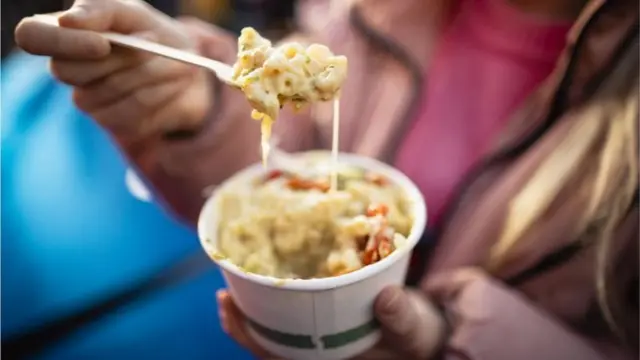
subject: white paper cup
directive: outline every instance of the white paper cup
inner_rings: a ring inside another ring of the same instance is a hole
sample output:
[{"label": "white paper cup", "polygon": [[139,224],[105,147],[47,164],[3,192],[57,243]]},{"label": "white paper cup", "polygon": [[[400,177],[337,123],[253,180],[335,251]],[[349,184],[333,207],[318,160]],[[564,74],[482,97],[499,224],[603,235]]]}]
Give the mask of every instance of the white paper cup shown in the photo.
[{"label": "white paper cup", "polygon": [[[390,285],[402,285],[406,276],[411,251],[420,239],[426,226],[426,206],[420,191],[405,175],[391,167],[373,159],[351,154],[340,154],[340,162],[382,174],[405,191],[413,221],[413,226],[405,244],[383,260],[351,273],[335,277],[316,279],[280,279],[246,272],[221,256],[216,248],[217,224],[215,193],[205,203],[199,218],[198,231],[201,243],[207,253],[221,268],[229,290],[239,308],[248,317],[247,324],[250,333],[260,345],[273,354],[288,360],[311,360],[318,359],[337,360],[350,358],[370,348],[378,341],[380,334],[373,312],[373,302],[382,289]],[[261,164],[256,164],[238,173],[222,185],[241,179],[255,178],[263,174],[264,170]]]}]

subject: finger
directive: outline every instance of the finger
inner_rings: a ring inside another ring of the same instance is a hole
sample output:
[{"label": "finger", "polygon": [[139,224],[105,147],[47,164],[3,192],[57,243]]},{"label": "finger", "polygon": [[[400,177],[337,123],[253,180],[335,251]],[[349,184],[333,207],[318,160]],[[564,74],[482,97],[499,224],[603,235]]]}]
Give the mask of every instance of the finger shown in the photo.
[{"label": "finger", "polygon": [[172,101],[169,101],[189,85],[187,81],[177,81],[175,82],[164,82],[156,85],[143,88],[125,96],[123,99],[115,103],[99,109],[91,109],[87,107],[86,103],[90,103],[93,96],[82,89],[76,89],[74,92],[74,101],[79,108],[91,114],[100,124],[117,133],[134,133],[142,135],[151,132],[149,131],[160,126],[155,124],[149,124],[154,122],[148,118],[156,111],[161,111]]},{"label": "finger", "polygon": [[220,313],[220,317],[223,328],[230,336],[242,346],[246,348],[251,352],[259,359],[265,359],[274,358],[274,356],[270,354],[257,344],[250,336],[246,329],[246,325],[245,318],[237,306],[236,306],[228,292],[222,290],[217,293],[218,302]]},{"label": "finger", "polygon": [[230,333],[229,306],[227,303],[229,296],[228,292],[225,290],[218,290],[216,293],[216,297],[218,305],[218,313],[221,324],[223,330],[228,334]]},{"label": "finger", "polygon": [[422,296],[414,292],[407,291],[398,287],[388,287],[383,290],[376,300],[374,307],[377,317],[382,325],[384,342],[395,347],[400,347],[400,351],[411,357],[420,358],[426,358],[436,345],[432,341],[428,341],[430,332],[439,331],[438,327],[442,325],[442,320],[434,307]]},{"label": "finger", "polygon": [[438,301],[445,301],[448,299],[455,297],[458,292],[472,282],[485,278],[486,278],[486,274],[481,270],[474,268],[466,268],[440,274],[428,279],[423,285],[422,288],[431,296]]},{"label": "finger", "polygon": [[63,82],[73,86],[85,86],[109,75],[115,73],[124,69],[133,67],[142,62],[144,58],[137,53],[126,48],[114,48],[111,56],[98,60],[68,60],[53,58],[50,64],[50,69],[54,77]]},{"label": "finger", "polygon": [[42,23],[32,18],[25,18],[18,25],[15,32],[15,37],[17,45],[27,52],[36,55],[41,55],[54,57],[62,59],[88,60],[105,58],[110,52],[111,47],[108,41],[99,35],[91,32],[81,30],[61,28]]},{"label": "finger", "polygon": [[182,35],[178,30],[173,19],[154,8],[145,2],[140,0],[115,1],[95,0],[77,0],[72,8],[59,17],[60,26],[82,29],[89,29],[95,31],[111,31],[126,34],[145,32],[154,32],[158,37],[158,42],[170,46],[181,48],[188,48],[187,44],[189,40]]},{"label": "finger", "polygon": [[[200,128],[207,115],[211,109],[211,90],[207,83],[210,79],[205,76],[199,76],[196,74],[192,84],[190,84],[182,91],[176,97],[173,102],[167,105],[173,111],[165,111],[159,108],[152,116],[152,120],[148,124],[154,124],[157,128],[147,130],[159,133],[165,133],[177,130],[190,130]],[[197,82],[203,83],[201,86]]]},{"label": "finger", "polygon": [[158,26],[159,22],[163,15],[152,7],[141,1],[76,0],[71,8],[59,17],[59,24],[64,27],[97,31],[113,31],[127,34],[135,32],[146,31],[150,30]]},{"label": "finger", "polygon": [[195,69],[187,65],[179,63],[175,61],[158,57],[152,57],[133,66],[123,69],[100,81],[90,84],[86,88],[87,92],[92,94],[89,103],[83,104],[88,108],[96,108],[103,107],[114,102],[133,91],[164,82],[173,82],[181,77],[190,78],[191,74]]},{"label": "finger", "polygon": [[232,33],[228,31],[193,17],[179,17],[178,19],[182,25],[188,32],[190,36],[198,45],[198,53],[208,57],[222,61],[235,61],[234,57],[237,51],[237,43],[236,38]]},{"label": "finger", "polygon": [[378,319],[383,325],[385,329],[389,334],[394,336],[404,338],[411,334],[411,331],[415,328],[417,320],[413,311],[412,305],[407,295],[403,289],[399,287],[388,287],[381,292],[375,303],[375,309]]}]

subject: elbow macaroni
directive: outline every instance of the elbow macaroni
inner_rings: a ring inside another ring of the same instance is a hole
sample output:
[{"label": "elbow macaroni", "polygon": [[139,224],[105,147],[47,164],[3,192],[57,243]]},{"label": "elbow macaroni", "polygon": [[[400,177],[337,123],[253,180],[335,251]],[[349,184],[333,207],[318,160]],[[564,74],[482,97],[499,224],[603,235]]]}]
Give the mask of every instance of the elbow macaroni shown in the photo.
[{"label": "elbow macaroni", "polygon": [[268,154],[268,142],[271,132],[271,127],[277,116],[280,109],[287,103],[292,103],[298,109],[306,103],[334,100],[346,78],[347,70],[347,57],[334,55],[326,46],[315,44],[305,47],[298,43],[287,43],[273,48],[270,41],[264,38],[253,28],[248,27],[243,29],[238,40],[238,56],[234,66],[233,81],[244,93],[253,108],[252,118],[262,121],[262,136],[263,158]]},{"label": "elbow macaroni", "polygon": [[[283,173],[276,176],[269,174],[263,178],[238,183],[218,191],[218,244],[221,254],[246,271],[281,278],[314,278],[335,276],[354,271],[382,259],[404,244],[412,226],[412,220],[408,213],[407,201],[401,189],[393,184],[373,184],[362,174],[347,176],[343,173],[339,191],[328,191],[321,186],[315,188],[314,183],[324,181],[325,176],[301,178],[294,174]],[[371,207],[382,204],[386,210],[381,213],[371,213]]]}]

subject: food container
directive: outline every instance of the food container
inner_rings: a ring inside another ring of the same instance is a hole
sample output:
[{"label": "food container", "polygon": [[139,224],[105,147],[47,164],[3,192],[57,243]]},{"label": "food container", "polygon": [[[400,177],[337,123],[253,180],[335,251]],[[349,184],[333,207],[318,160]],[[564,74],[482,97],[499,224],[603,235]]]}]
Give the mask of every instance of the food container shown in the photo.
[{"label": "food container", "polygon": [[[274,355],[290,360],[310,360],[319,359],[336,360],[350,358],[371,348],[380,338],[380,332],[373,313],[373,303],[380,291],[387,286],[403,284],[407,271],[411,252],[421,237],[426,225],[426,207],[423,197],[415,185],[404,175],[394,168],[373,159],[350,154],[340,154],[340,162],[375,172],[384,176],[403,189],[409,202],[409,210],[414,222],[405,244],[380,261],[353,272],[336,277],[312,279],[280,279],[246,272],[221,256],[216,247],[217,221],[215,193],[205,203],[198,222],[198,232],[201,243],[206,252],[221,268],[230,293],[241,311],[246,315],[248,331],[259,344]],[[238,173],[221,185],[244,179],[253,179],[265,174],[261,164],[256,164]]]}]

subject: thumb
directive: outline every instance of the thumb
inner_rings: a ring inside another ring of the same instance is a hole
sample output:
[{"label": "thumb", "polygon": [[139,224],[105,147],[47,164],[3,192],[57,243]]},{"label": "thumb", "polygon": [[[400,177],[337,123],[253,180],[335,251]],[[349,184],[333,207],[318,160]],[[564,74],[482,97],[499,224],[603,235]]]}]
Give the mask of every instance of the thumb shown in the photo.
[{"label": "thumb", "polygon": [[385,343],[412,358],[427,358],[435,352],[439,346],[444,333],[444,319],[432,303],[422,294],[416,291],[408,290],[398,287],[388,287],[381,292],[374,305],[376,315],[382,326]]},{"label": "thumb", "polygon": [[108,1],[100,2],[88,0],[76,0],[71,8],[60,15],[58,20],[60,25],[64,27],[98,31],[103,31],[108,29],[113,15],[113,7],[108,6]]},{"label": "thumb", "polygon": [[192,17],[180,17],[178,19],[185,29],[188,31],[191,38],[195,40],[198,45],[198,51],[201,55],[224,62],[234,62],[237,49],[237,37],[231,33],[218,27]]},{"label": "thumb", "polygon": [[96,31],[113,31],[128,34],[162,28],[166,28],[166,25],[171,22],[169,17],[161,13],[148,4],[141,0],[119,1],[95,0],[76,0],[71,8],[59,17],[59,24],[64,27]]}]

